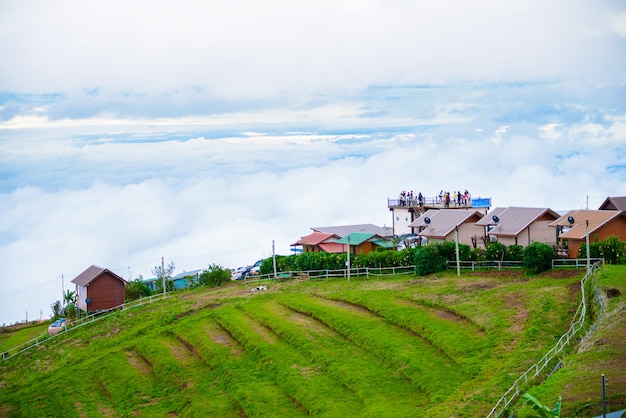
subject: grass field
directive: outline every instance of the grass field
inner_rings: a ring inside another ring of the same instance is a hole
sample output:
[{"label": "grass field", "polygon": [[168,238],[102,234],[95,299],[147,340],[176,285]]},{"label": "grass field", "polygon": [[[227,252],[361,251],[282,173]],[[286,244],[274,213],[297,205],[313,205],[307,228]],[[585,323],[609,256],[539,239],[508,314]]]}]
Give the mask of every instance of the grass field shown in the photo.
[{"label": "grass field", "polygon": [[[0,364],[0,416],[49,416],[78,417],[104,416],[284,416],[477,417],[486,415],[515,379],[546,352],[568,328],[579,303],[582,270],[561,270],[526,278],[519,272],[472,273],[458,277],[450,273],[437,276],[339,280],[268,282],[269,291],[251,293],[252,283],[233,283],[218,289],[201,288],[172,294],[167,300],[120,312],[107,319],[73,331]],[[623,296],[608,299],[601,326],[584,348],[565,359],[565,366],[530,392],[551,406],[560,393],[564,398],[563,417],[598,410],[600,400],[597,391],[587,390],[599,377],[595,366],[605,365],[608,374],[624,370],[624,336],[617,342],[615,336],[624,332]],[[601,285],[626,292],[626,267],[605,267],[601,272]],[[612,407],[626,406],[626,384],[621,377],[610,376]],[[0,334],[0,348],[24,341],[28,329]],[[521,404],[514,406],[520,416],[529,416],[533,412]]]}]

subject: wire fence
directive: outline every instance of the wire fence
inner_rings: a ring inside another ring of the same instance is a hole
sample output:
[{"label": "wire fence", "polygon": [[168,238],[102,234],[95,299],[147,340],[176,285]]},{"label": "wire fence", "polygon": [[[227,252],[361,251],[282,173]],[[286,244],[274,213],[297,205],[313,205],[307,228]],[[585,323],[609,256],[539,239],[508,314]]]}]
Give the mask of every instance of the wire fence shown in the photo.
[{"label": "wire fence", "polygon": [[[530,381],[538,376],[571,342],[579,338],[582,330],[584,329],[588,310],[585,286],[590,283],[595,294],[597,303],[600,307],[601,313],[605,310],[597,288],[597,272],[604,262],[601,260],[595,262],[590,268],[580,282],[582,297],[576,313],[567,332],[561,336],[553,348],[546,353],[541,359],[522,374],[505,393],[498,401],[487,416],[496,418],[501,416],[507,409],[511,403],[520,396],[520,387],[524,388]],[[602,315],[600,314],[594,323],[581,339],[581,342],[587,339],[594,330]]]}]

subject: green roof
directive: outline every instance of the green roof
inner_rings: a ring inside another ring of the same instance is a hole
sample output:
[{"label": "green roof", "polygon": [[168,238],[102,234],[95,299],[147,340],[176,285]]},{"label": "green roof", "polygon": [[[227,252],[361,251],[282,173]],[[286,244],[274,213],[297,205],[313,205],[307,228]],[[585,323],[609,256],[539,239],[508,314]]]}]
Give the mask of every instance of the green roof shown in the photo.
[{"label": "green roof", "polygon": [[371,233],[358,232],[354,232],[347,235],[336,241],[336,243],[341,244],[347,244],[354,245],[358,245],[378,235]]},{"label": "green roof", "polygon": [[396,246],[392,241],[386,240],[380,239],[382,240],[377,240],[371,241],[375,244],[381,247],[386,248],[395,248]]}]

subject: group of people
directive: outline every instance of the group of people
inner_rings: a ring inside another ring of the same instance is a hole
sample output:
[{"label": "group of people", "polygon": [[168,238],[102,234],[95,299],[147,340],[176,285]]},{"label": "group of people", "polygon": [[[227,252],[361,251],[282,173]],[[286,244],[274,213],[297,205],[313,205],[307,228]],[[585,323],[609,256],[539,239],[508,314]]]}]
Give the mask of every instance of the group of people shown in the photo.
[{"label": "group of people", "polygon": [[443,203],[445,208],[450,207],[451,203],[457,206],[466,206],[471,205],[471,195],[466,188],[463,193],[460,191],[454,191],[451,197],[450,191],[443,191],[443,188],[437,197],[437,203]]},{"label": "group of people", "polygon": [[416,196],[412,190],[409,192],[403,190],[399,196],[399,206],[413,206],[417,205],[422,206],[424,203],[424,197],[420,191]]},{"label": "group of people", "polygon": [[[466,188],[464,192],[458,191],[454,191],[451,193],[442,189],[434,199],[434,204],[443,204],[447,209],[452,204],[456,206],[466,206],[471,205],[471,195]],[[422,206],[426,203],[424,197],[421,192],[415,194],[412,190],[408,192],[404,189],[399,195],[399,206]]]}]

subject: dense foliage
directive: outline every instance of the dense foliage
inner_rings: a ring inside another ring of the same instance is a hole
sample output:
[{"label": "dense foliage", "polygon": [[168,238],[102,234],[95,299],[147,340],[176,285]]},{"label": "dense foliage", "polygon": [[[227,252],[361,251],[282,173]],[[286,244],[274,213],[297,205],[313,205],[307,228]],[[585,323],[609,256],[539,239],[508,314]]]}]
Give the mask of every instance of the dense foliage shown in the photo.
[{"label": "dense foliage", "polygon": [[[424,275],[446,270],[449,263],[456,261],[456,247],[454,241],[444,241],[398,250],[380,250],[368,253],[351,256],[350,264],[352,268],[382,268],[415,265],[416,273],[420,275]],[[468,245],[459,243],[459,261],[524,261],[524,267],[531,275],[551,268],[551,262],[555,254],[551,246],[535,242],[528,247],[517,245],[506,246],[498,242],[488,243],[486,250],[472,248]],[[276,256],[277,272],[298,271],[333,270],[345,269],[347,258],[345,253],[306,252],[297,255],[283,256]],[[260,271],[261,275],[273,273],[273,259],[267,258],[261,266]]]},{"label": "dense foliage", "polygon": [[125,300],[130,301],[138,299],[144,297],[150,296],[152,292],[149,286],[146,285],[140,277],[134,280],[129,282],[125,285]]},{"label": "dense foliage", "polygon": [[230,279],[231,275],[230,270],[221,267],[221,266],[214,264],[209,265],[207,269],[203,270],[199,277],[199,284],[203,286],[207,286],[214,287],[219,286],[225,283]]},{"label": "dense foliage", "polygon": [[[276,267],[278,272],[293,271],[334,270],[346,269],[347,253],[306,252],[301,254],[286,256],[276,256]],[[399,266],[409,266],[413,264],[415,248],[408,248],[399,251],[393,250],[378,250],[365,254],[351,255],[350,264],[352,268],[381,268]],[[273,273],[273,262],[272,257],[264,260],[260,267],[260,275],[269,274]]]},{"label": "dense foliage", "polygon": [[550,269],[552,265],[552,261],[555,257],[555,252],[553,247],[547,244],[538,242],[534,242],[524,248],[522,263],[527,273],[536,274]]},{"label": "dense foliage", "polygon": [[[589,247],[590,257],[595,258],[604,258],[605,262],[609,264],[619,264],[626,261],[626,241],[620,241],[617,236],[611,236],[603,241],[595,242],[590,243]],[[586,244],[584,241],[579,248],[578,257],[581,258],[586,258]]]}]

